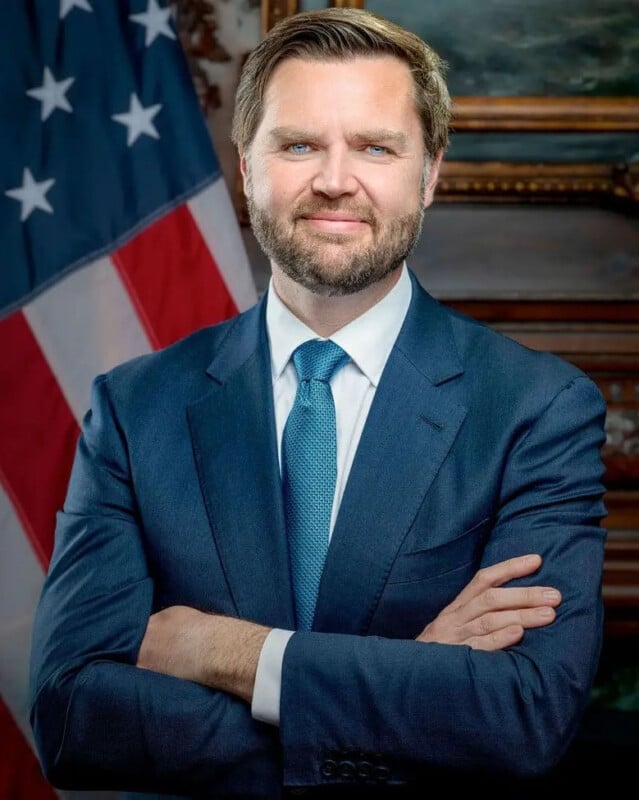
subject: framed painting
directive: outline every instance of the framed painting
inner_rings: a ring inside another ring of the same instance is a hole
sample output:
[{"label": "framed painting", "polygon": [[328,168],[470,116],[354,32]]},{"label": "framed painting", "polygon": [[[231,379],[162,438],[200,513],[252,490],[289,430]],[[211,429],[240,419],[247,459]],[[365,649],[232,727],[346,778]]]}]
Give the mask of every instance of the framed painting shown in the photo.
[{"label": "framed painting", "polygon": [[448,82],[454,100],[451,143],[438,189],[439,200],[481,201],[600,202],[604,200],[633,205],[639,204],[639,18],[636,0],[517,0],[445,0],[262,0],[262,25],[265,32],[280,19],[300,11],[332,6],[365,8],[411,29],[435,48],[448,64]]}]

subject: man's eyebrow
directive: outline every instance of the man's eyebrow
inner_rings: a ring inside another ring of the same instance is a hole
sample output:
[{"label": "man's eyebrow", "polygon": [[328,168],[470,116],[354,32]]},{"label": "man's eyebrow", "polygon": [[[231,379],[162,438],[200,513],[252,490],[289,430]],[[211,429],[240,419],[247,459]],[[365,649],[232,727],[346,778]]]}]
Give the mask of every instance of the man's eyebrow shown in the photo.
[{"label": "man's eyebrow", "polygon": [[307,141],[313,138],[313,135],[308,131],[298,128],[286,126],[277,126],[269,131],[269,137],[274,140],[281,141]]},{"label": "man's eyebrow", "polygon": [[383,142],[392,143],[400,147],[405,147],[407,143],[407,137],[403,132],[390,129],[379,128],[362,131],[352,134],[349,138],[354,141],[358,142],[377,143]]},{"label": "man's eyebrow", "polygon": [[[403,132],[390,129],[379,128],[356,132],[348,135],[349,140],[358,143],[392,143],[399,147],[405,147],[407,143],[407,137]],[[299,142],[311,141],[315,139],[317,135],[301,128],[289,126],[278,126],[269,131],[269,138],[276,141]]]}]

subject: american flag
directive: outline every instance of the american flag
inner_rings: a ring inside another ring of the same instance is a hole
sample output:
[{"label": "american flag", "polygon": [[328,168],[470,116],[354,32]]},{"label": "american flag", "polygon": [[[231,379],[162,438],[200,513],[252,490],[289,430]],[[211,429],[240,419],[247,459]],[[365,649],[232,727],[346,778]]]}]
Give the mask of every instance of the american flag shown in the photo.
[{"label": "american flag", "polygon": [[40,773],[29,725],[27,691],[31,622],[52,550],[55,513],[62,505],[82,417],[88,408],[91,378],[126,359],[167,345],[194,329],[231,316],[256,302],[256,291],[238,225],[168,6],[155,0],[4,0],[0,8],[0,743],[0,800],[39,800],[57,797]]}]

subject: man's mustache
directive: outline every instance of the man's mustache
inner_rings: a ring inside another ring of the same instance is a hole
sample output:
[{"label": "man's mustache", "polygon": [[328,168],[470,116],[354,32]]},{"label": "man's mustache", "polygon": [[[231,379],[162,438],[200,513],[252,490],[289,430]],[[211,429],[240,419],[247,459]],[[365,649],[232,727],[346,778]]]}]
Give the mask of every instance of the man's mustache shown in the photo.
[{"label": "man's mustache", "polygon": [[313,201],[307,201],[296,207],[293,216],[295,220],[305,217],[319,215],[325,212],[333,214],[339,213],[343,213],[349,217],[354,217],[369,224],[373,227],[376,225],[376,217],[371,208],[367,206],[355,205],[348,205],[341,201],[333,203],[324,199],[320,199]]}]

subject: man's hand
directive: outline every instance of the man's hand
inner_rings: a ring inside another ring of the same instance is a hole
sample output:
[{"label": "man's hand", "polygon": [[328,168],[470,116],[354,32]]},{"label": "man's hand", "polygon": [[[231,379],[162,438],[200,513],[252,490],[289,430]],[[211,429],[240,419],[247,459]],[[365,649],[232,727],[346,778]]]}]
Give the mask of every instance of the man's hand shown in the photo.
[{"label": "man's hand", "polygon": [[480,570],[460,593],[417,637],[417,641],[467,645],[472,648],[491,651],[503,649],[520,641],[526,629],[546,626],[556,618],[555,608],[561,601],[561,593],[554,588],[537,586],[516,588],[502,588],[503,584],[510,580],[528,575],[536,571],[541,564],[541,557],[537,555],[527,555],[503,561]]},{"label": "man's hand", "polygon": [[150,616],[138,657],[137,666],[192,681],[233,694],[251,703],[257,665],[262,646],[270,629],[251,622],[213,614],[207,614],[186,606],[171,606]]}]

